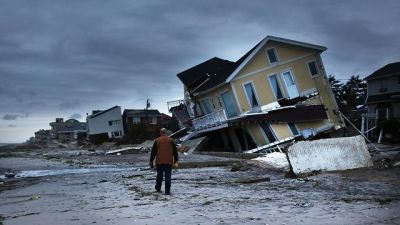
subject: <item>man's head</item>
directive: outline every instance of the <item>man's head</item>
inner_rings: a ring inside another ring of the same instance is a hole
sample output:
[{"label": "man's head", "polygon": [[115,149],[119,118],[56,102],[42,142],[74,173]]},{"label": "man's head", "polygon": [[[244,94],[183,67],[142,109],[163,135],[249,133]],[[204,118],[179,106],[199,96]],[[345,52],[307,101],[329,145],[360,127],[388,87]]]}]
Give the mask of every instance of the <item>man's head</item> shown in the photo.
[{"label": "man's head", "polygon": [[160,135],[165,136],[167,134],[167,130],[165,128],[161,128],[160,131]]}]

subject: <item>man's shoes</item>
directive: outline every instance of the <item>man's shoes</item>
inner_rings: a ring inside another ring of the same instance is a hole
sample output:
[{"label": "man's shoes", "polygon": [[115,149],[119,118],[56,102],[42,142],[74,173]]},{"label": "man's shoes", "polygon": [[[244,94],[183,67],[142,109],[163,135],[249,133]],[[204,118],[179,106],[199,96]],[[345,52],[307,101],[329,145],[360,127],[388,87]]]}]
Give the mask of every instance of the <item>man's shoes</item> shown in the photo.
[{"label": "man's shoes", "polygon": [[172,193],[168,192],[165,192],[165,195],[170,195]]},{"label": "man's shoes", "polygon": [[161,193],[161,190],[160,189],[156,189],[156,192]]}]

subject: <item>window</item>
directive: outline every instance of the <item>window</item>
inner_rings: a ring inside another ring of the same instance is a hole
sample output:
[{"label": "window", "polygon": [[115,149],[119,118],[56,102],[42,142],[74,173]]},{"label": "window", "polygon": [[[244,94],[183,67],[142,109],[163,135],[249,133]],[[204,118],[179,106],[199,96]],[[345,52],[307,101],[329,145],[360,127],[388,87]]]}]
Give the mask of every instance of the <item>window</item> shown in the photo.
[{"label": "window", "polygon": [[112,137],[122,137],[122,131],[113,131],[112,133]]},{"label": "window", "polygon": [[151,117],[149,121],[149,124],[157,124],[157,117]]},{"label": "window", "polygon": [[267,53],[269,60],[270,63],[274,63],[278,61],[276,55],[275,49],[273,48],[270,49],[269,50],[268,48]]},{"label": "window", "polygon": [[209,99],[205,99],[207,100],[203,100],[202,99],[201,104],[203,108],[204,114],[208,114],[212,113],[213,109],[212,111],[212,105]]},{"label": "window", "polygon": [[236,114],[235,105],[232,98],[230,91],[227,91],[223,93],[222,92],[221,97],[225,107],[225,109],[227,113],[228,117],[232,117],[238,115]]},{"label": "window", "polygon": [[141,122],[141,121],[140,117],[132,117],[132,123],[135,124],[140,124]]},{"label": "window", "polygon": [[295,81],[293,76],[291,72],[289,71],[285,71],[287,72],[282,73],[283,79],[286,86],[287,91],[290,99],[292,99],[298,97],[299,95]]},{"label": "window", "polygon": [[271,143],[277,141],[277,140],[274,133],[269,124],[265,123],[261,123],[260,125],[264,133],[268,140],[268,143]]},{"label": "window", "polygon": [[299,135],[299,132],[297,128],[294,123],[288,123],[288,125],[293,135],[295,136]]},{"label": "window", "polygon": [[252,83],[248,83],[244,85],[245,90],[250,106],[252,109],[257,107],[259,106],[254,90]]},{"label": "window", "polygon": [[109,126],[115,126],[120,124],[121,122],[121,120],[113,120],[108,122],[109,124]]},{"label": "window", "polygon": [[314,76],[318,75],[318,71],[317,69],[316,62],[314,61],[310,62],[309,61],[308,66],[309,70],[312,76]]},{"label": "window", "polygon": [[282,99],[283,97],[283,95],[279,84],[278,79],[276,74],[269,76],[269,81],[272,88],[272,90],[277,100]]}]

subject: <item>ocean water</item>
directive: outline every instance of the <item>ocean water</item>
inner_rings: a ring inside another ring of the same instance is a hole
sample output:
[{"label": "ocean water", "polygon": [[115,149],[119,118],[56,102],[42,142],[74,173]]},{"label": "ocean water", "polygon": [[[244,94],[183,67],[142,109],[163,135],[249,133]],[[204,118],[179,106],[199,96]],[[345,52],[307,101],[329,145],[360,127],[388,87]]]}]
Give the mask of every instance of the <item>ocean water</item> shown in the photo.
[{"label": "ocean water", "polygon": [[0,147],[3,146],[11,144],[12,143],[0,143]]}]

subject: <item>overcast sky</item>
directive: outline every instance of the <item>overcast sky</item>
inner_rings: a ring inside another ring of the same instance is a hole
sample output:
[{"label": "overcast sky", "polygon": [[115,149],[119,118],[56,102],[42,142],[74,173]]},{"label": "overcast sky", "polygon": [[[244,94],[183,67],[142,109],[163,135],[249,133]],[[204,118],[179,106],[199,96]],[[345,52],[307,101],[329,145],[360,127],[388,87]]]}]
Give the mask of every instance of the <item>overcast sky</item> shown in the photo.
[{"label": "overcast sky", "polygon": [[263,0],[241,1],[169,1],[165,0],[121,1],[96,0],[36,1],[0,0],[0,142],[24,142],[39,128],[50,129],[49,124],[55,117],[74,118],[84,122],[87,113],[94,109],[106,109],[119,104],[124,109],[144,108],[148,97],[151,101],[151,107],[167,113],[166,102],[183,98],[183,88],[176,74],[215,56],[234,61],[239,58],[267,35],[272,35],[322,45],[329,48],[322,55],[327,73],[346,80],[351,75],[366,76],[385,64],[400,60],[400,1],[365,1],[324,1],[320,0],[310,1],[267,1]]}]

